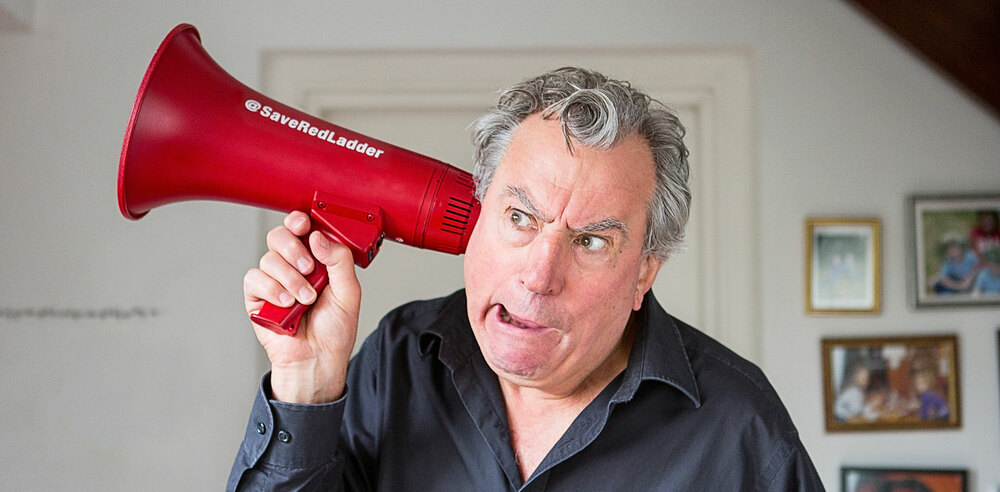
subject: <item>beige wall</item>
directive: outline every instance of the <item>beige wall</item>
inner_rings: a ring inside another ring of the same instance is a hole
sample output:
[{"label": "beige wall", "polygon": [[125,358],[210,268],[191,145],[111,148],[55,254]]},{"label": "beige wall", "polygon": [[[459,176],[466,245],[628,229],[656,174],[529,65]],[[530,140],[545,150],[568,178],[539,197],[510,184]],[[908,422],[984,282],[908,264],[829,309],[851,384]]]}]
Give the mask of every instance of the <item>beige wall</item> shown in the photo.
[{"label": "beige wall", "polygon": [[[255,211],[237,206],[188,204],[164,208],[135,224],[118,217],[114,183],[121,135],[138,81],[158,41],[177,22],[195,23],[212,55],[238,79],[256,85],[261,50],[285,48],[484,48],[586,46],[734,46],[751,48],[755,55],[759,162],[763,367],[785,401],[828,488],[837,489],[842,464],[966,467],[972,472],[974,490],[991,490],[1000,483],[1000,422],[996,333],[999,309],[914,311],[906,301],[904,198],[910,192],[957,192],[1000,188],[1000,123],[847,6],[839,2],[643,1],[622,9],[611,2],[566,1],[534,2],[273,2],[269,1],[79,2],[38,0],[32,33],[0,33],[0,309],[71,308],[84,319],[0,319],[0,443],[0,475],[12,490],[151,490],[214,489],[221,486],[240,438],[256,381],[257,352],[242,312],[239,281],[260,247]],[[951,431],[825,434],[822,422],[819,341],[823,336],[955,332],[960,338],[963,428]],[[803,315],[803,220],[807,215],[870,214],[883,219],[883,315],[865,318],[816,318]],[[157,308],[157,317],[124,321],[86,318],[88,308]]]}]

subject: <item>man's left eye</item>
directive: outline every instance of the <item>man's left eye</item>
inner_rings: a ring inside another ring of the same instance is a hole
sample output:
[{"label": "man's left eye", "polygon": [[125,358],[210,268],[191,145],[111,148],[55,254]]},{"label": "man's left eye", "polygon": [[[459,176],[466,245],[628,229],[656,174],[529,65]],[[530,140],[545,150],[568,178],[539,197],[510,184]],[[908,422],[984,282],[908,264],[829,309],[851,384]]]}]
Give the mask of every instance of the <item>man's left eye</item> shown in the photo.
[{"label": "man's left eye", "polygon": [[586,235],[578,238],[576,242],[583,247],[588,250],[592,251],[596,251],[604,249],[607,245],[607,241],[604,239],[596,236]]},{"label": "man's left eye", "polygon": [[515,226],[523,228],[528,227],[531,225],[530,217],[525,213],[519,210],[515,209],[511,209],[509,213],[509,219]]}]

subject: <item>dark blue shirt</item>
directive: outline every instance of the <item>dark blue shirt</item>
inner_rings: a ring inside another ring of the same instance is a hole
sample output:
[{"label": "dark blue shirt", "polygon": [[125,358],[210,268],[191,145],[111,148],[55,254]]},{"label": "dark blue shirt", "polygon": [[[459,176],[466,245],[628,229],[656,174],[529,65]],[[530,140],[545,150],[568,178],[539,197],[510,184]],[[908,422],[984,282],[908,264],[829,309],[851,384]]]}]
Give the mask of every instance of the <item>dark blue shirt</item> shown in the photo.
[{"label": "dark blue shirt", "polygon": [[707,336],[665,313],[650,292],[636,316],[635,336],[627,367],[584,409],[528,479],[522,480],[511,444],[504,403],[496,374],[488,367],[473,336],[467,316],[464,290],[448,297],[406,304],[387,315],[350,363],[346,395],[336,402],[320,405],[286,404],[269,399],[269,375],[264,376],[228,485],[228,490],[377,490],[516,491],[645,490],[707,491],[824,490],[786,409],[760,370]]}]

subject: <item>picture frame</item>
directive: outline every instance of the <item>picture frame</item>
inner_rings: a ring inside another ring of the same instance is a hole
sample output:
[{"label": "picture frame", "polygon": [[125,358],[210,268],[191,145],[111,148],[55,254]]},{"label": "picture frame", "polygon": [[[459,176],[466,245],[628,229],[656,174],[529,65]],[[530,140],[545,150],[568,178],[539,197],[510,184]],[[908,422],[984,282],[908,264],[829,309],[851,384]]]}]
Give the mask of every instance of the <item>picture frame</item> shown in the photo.
[{"label": "picture frame", "polygon": [[841,492],[891,492],[895,491],[944,492],[968,492],[968,471],[964,469],[936,469],[848,467],[841,467]]},{"label": "picture frame", "polygon": [[930,307],[982,305],[1000,305],[1000,192],[961,195],[915,195],[908,198],[909,249],[910,265],[909,285],[913,302],[917,308]]},{"label": "picture frame", "polygon": [[852,431],[944,429],[961,427],[959,360],[957,337],[953,335],[847,338],[824,338],[821,342],[821,356],[823,368],[824,407],[827,432]]},{"label": "picture frame", "polygon": [[881,224],[878,218],[806,218],[806,313],[812,315],[839,314],[876,314],[880,312],[880,269],[880,248]]}]

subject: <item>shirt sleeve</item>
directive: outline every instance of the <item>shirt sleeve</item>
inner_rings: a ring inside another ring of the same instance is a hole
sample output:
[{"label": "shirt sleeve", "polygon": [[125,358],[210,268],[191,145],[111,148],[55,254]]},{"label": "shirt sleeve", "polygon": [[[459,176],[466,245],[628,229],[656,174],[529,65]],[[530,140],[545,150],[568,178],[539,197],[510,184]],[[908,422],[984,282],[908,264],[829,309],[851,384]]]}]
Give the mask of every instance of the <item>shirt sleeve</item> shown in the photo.
[{"label": "shirt sleeve", "polygon": [[227,491],[244,490],[342,490],[343,461],[337,452],[339,438],[347,396],[331,403],[314,405],[284,403],[270,399],[270,372],[263,377],[254,402],[243,440],[233,465],[227,485]]},{"label": "shirt sleeve", "polygon": [[986,288],[988,277],[989,272],[986,268],[980,271],[975,280],[973,290],[978,292],[982,292]]},{"label": "shirt sleeve", "polygon": [[377,366],[382,357],[382,342],[380,336],[369,336],[348,366],[347,380],[343,398],[330,403],[314,405],[284,403],[271,399],[270,373],[263,375],[246,429],[244,439],[234,462],[227,485],[227,491],[244,490],[279,490],[368,491],[376,489],[378,438],[381,417]]},{"label": "shirt sleeve", "polygon": [[863,408],[863,394],[858,391],[852,391],[855,387],[847,387],[840,395],[835,402],[834,413],[837,418],[845,421],[851,418],[862,414]]},{"label": "shirt sleeve", "polygon": [[825,489],[811,460],[796,433],[791,436],[795,439],[783,462],[776,472],[768,485],[762,490],[777,492],[793,491],[804,492],[823,492]]}]

